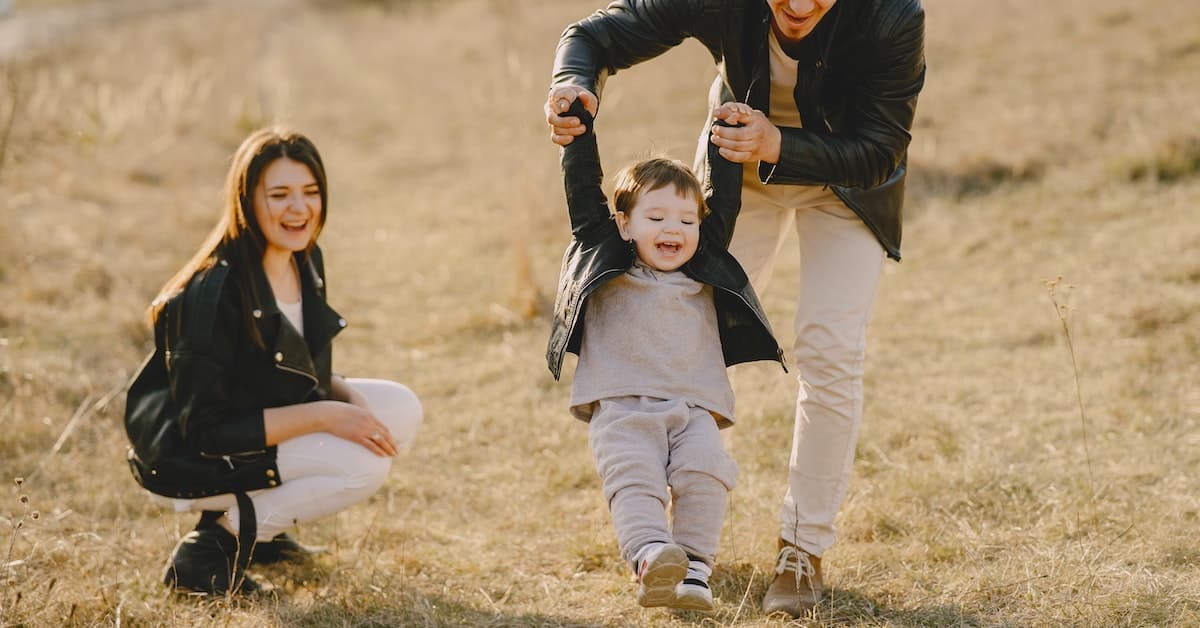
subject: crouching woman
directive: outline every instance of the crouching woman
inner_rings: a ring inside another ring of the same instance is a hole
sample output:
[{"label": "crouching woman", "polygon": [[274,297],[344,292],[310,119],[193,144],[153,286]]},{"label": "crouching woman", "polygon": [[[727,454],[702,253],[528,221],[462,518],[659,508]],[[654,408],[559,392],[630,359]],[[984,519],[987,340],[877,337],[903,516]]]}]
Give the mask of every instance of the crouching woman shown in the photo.
[{"label": "crouching woman", "polygon": [[132,383],[126,400],[125,423],[130,442],[129,462],[135,478],[160,503],[179,512],[201,512],[199,523],[176,546],[164,572],[164,583],[175,590],[216,594],[253,591],[259,587],[244,575],[248,564],[302,558],[306,551],[285,530],[338,512],[368,498],[384,483],[393,457],[410,445],[424,414],[419,400],[407,387],[391,381],[343,378],[331,372],[331,341],[347,324],[327,303],[323,257],[316,243],[328,215],[325,169],[315,145],[303,135],[277,127],[253,132],[237,150],[227,177],[223,215],[196,255],[166,283],[149,309],[156,345]]}]

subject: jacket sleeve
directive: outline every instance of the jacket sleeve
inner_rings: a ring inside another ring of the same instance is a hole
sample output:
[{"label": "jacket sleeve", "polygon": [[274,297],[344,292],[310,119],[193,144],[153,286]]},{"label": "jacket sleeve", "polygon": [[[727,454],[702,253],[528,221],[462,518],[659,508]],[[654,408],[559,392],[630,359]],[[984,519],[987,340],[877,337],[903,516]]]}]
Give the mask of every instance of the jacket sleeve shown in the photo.
[{"label": "jacket sleeve", "polygon": [[239,343],[250,342],[245,333],[234,282],[221,279],[215,287],[208,281],[214,281],[211,274],[194,277],[188,289],[181,323],[176,334],[177,341],[169,361],[169,378],[173,399],[179,411],[179,424],[183,439],[192,450],[206,456],[219,456],[263,452],[266,448],[263,408],[235,408],[232,403]]},{"label": "jacket sleeve", "polygon": [[558,43],[552,78],[552,86],[573,85],[584,88],[600,97],[608,75],[662,54],[692,36],[701,37],[704,24],[712,24],[712,13],[721,11],[722,2],[710,0],[617,0],[605,8],[566,28]]},{"label": "jacket sleeve", "polygon": [[562,149],[561,166],[564,186],[573,236],[584,245],[594,244],[613,234],[616,230],[606,197],[601,188],[603,174],[600,162],[593,118],[578,99],[573,102],[568,114],[579,117],[588,130]]},{"label": "jacket sleeve", "polygon": [[[714,244],[722,249],[727,249],[731,241],[738,215],[741,207],[742,165],[728,160],[721,155],[717,146],[710,141],[707,144],[707,158],[704,163],[707,170],[700,178],[704,183],[704,194],[710,213],[701,223],[701,230],[703,239]],[[714,120],[711,125],[731,126],[721,120]]]},{"label": "jacket sleeve", "polygon": [[822,185],[829,184],[858,188],[876,187],[887,181],[901,164],[911,138],[910,134],[918,95],[923,87],[926,67],[923,50],[924,32],[924,11],[914,2],[903,17],[893,17],[872,46],[872,51],[864,64],[870,70],[856,78],[856,87],[837,132],[814,128],[783,128],[779,164],[760,163],[759,178],[765,183]]}]

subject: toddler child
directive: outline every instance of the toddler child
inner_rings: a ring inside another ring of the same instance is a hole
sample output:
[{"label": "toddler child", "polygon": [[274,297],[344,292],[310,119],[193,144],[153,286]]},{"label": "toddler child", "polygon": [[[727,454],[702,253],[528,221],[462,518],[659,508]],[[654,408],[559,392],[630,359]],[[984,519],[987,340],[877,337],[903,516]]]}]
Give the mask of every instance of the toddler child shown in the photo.
[{"label": "toddler child", "polygon": [[563,261],[547,358],[557,379],[565,351],[578,354],[569,411],[589,424],[589,441],[608,502],[623,559],[630,561],[639,582],[639,605],[710,611],[714,601],[708,583],[718,546],[729,491],[736,485],[737,466],[724,449],[718,430],[734,423],[734,396],[725,370],[728,365],[755,360],[776,360],[783,364],[783,354],[743,270],[726,250],[740,204],[741,166],[727,161],[711,146],[706,190],[687,167],[677,161],[658,158],[636,162],[619,173],[614,192],[615,215],[600,187],[602,177],[592,118],[577,100],[569,113],[582,119],[588,130],[563,149],[562,166],[573,236]]}]

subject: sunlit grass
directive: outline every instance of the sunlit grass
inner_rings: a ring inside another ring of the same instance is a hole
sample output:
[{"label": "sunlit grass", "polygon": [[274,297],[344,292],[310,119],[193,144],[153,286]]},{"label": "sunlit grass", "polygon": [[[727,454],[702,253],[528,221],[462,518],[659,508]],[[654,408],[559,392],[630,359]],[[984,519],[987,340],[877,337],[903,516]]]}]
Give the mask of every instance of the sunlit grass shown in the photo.
[{"label": "sunlit grass", "polygon": [[[4,625],[396,625],[471,626],[780,625],[758,609],[771,572],[796,382],[768,363],[738,369],[738,421],[730,438],[740,469],[713,581],[719,607],[711,619],[639,609],[612,533],[581,424],[565,413],[569,382],[555,383],[543,365],[549,310],[567,230],[557,160],[539,113],[561,27],[600,6],[592,1],[406,3],[365,1],[248,5],[195,5],[76,31],[61,47],[12,61],[0,71],[0,87],[20,83],[19,107],[6,119],[12,91],[0,91],[0,131],[12,120],[0,173],[0,460],[0,606]],[[1200,262],[1199,179],[1189,161],[1200,116],[1200,37],[1183,27],[1200,18],[1192,4],[1159,0],[1132,7],[1118,1],[1044,3],[1035,18],[1002,2],[927,0],[929,73],[913,136],[903,263],[885,266],[868,348],[866,415],[851,492],[839,518],[840,542],[824,557],[830,596],[810,625],[1194,626],[1200,610],[1200,562],[1193,534],[1200,514]],[[335,364],[343,373],[403,380],[422,396],[428,417],[412,454],[397,462],[387,486],[366,504],[298,531],[298,538],[330,547],[311,567],[251,570],[276,590],[265,598],[199,601],[168,596],[158,580],[172,544],[196,522],[151,505],[126,472],[119,392],[150,345],[142,308],[212,225],[228,157],[247,130],[275,119],[290,122],[314,138],[328,163],[332,205],[324,238],[332,303],[352,324],[338,339]],[[597,126],[607,171],[653,151],[690,160],[713,70],[706,52],[692,42],[653,63],[611,77]],[[764,303],[785,346],[789,344],[798,258],[789,241]],[[1061,275],[1072,282],[1069,334],[1047,302],[1043,280]]]}]

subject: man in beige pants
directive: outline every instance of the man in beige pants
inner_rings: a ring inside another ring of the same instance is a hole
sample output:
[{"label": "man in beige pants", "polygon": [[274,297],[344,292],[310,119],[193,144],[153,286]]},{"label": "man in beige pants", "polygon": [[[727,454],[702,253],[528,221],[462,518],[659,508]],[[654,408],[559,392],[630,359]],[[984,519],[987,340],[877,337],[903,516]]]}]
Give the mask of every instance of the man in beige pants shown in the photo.
[{"label": "man in beige pants", "polygon": [[835,541],[834,520],[847,491],[863,410],[863,375],[867,326],[885,254],[877,239],[851,209],[827,190],[802,186],[769,186],[760,183],[748,165],[743,187],[743,207],[730,249],[745,269],[756,291],[763,294],[770,282],[776,256],[791,228],[798,236],[800,263],[793,354],[799,382],[787,491],[781,511],[780,553],[776,567],[777,575],[798,578],[799,584],[778,577],[767,597],[767,610],[786,610],[770,603],[780,597],[800,599],[804,609],[816,605],[822,593],[820,557]]},{"label": "man in beige pants", "polygon": [[615,72],[654,57],[690,38],[700,41],[717,63],[718,75],[709,94],[709,115],[740,126],[704,128],[700,143],[712,142],[726,159],[744,164],[743,203],[730,248],[760,294],[766,289],[779,246],[793,227],[799,236],[801,275],[797,295],[795,360],[800,379],[787,495],[784,500],[775,577],[763,601],[764,610],[798,616],[820,603],[823,588],[820,557],[835,542],[834,519],[845,496],[862,415],[862,381],[866,329],[884,258],[899,259],[907,147],[918,95],[924,85],[924,13],[919,0],[619,0],[566,28],[559,42],[545,111],[553,142],[564,146],[585,131],[577,118],[563,113],[578,98],[595,116],[605,80]]}]

